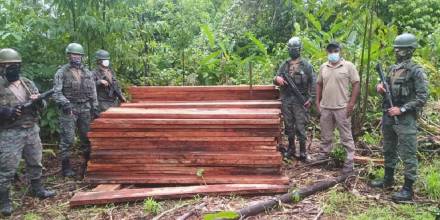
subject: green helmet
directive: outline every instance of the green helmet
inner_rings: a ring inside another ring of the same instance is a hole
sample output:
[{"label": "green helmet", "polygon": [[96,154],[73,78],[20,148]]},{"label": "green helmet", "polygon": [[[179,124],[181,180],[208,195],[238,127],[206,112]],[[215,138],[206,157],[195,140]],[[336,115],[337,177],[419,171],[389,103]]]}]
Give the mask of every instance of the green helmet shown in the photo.
[{"label": "green helmet", "polygon": [[95,56],[96,60],[109,60],[110,58],[110,53],[108,51],[100,49],[101,50],[96,51]]},{"label": "green helmet", "polygon": [[16,50],[9,48],[5,48],[0,50],[0,63],[21,63],[22,61],[22,59],[20,55]]},{"label": "green helmet", "polygon": [[395,48],[406,47],[417,48],[417,41],[416,37],[412,34],[408,33],[404,33],[402,34],[397,36],[394,41],[393,47]]},{"label": "green helmet", "polygon": [[70,43],[66,48],[65,52],[67,53],[65,54],[77,54],[84,55],[84,50],[82,46],[83,45],[81,45],[77,43]]},{"label": "green helmet", "polygon": [[290,38],[287,44],[288,48],[301,48],[302,46],[302,45],[301,41],[299,37],[293,37],[291,38]]}]

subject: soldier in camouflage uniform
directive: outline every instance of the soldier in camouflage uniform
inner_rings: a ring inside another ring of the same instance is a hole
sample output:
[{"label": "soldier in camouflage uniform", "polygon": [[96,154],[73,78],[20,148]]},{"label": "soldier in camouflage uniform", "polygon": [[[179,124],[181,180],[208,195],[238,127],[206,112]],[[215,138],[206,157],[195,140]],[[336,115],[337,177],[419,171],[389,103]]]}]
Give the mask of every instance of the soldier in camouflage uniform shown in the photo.
[{"label": "soldier in camouflage uniform", "polygon": [[[395,167],[400,157],[404,164],[405,169],[404,172],[405,181],[401,190],[393,194],[392,199],[398,202],[412,200],[413,192],[413,184],[417,178],[417,168],[418,164],[417,155],[417,138],[416,140],[417,127],[416,120],[417,114],[423,107],[427,101],[428,95],[428,83],[426,75],[422,67],[414,63],[411,58],[417,46],[417,41],[415,36],[411,34],[405,33],[396,37],[393,45],[397,61],[396,64],[391,66],[387,79],[390,89],[395,107],[391,107],[385,97],[383,104],[384,112],[382,120],[382,130],[384,137],[383,145],[385,162],[385,171],[384,180],[372,181],[372,186],[388,189],[392,189],[394,182],[394,175]],[[377,91],[383,94],[385,91],[383,84],[377,85]],[[398,120],[398,124],[395,123],[393,116],[397,116]]]},{"label": "soldier in camouflage uniform", "polygon": [[89,69],[82,64],[82,58],[84,54],[84,49],[80,44],[74,43],[67,45],[66,52],[70,63],[64,65],[56,72],[54,80],[54,98],[59,107],[60,111],[59,123],[60,123],[60,147],[62,163],[62,172],[63,176],[70,177],[76,175],[72,169],[70,163],[70,148],[74,143],[76,127],[78,128],[79,136],[81,144],[81,148],[85,162],[83,168],[85,168],[90,155],[90,142],[87,136],[92,118],[97,116],[98,110],[98,106],[96,90],[93,74]]},{"label": "soldier in camouflage uniform", "polygon": [[55,196],[54,192],[46,190],[43,186],[41,181],[42,167],[42,146],[39,134],[40,127],[38,126],[39,112],[45,105],[44,101],[23,110],[20,106],[29,101],[38,98],[39,91],[31,80],[20,76],[20,71],[21,57],[15,50],[7,48],[0,50],[0,72],[2,73],[0,79],[0,119],[0,159],[0,211],[2,215],[9,216],[13,210],[9,195],[10,188],[21,159],[25,159],[27,175],[31,181],[31,195],[42,199]]},{"label": "soldier in camouflage uniform", "polygon": [[[288,137],[289,144],[287,150],[284,154],[285,158],[290,158],[296,154],[295,141],[295,136],[296,134],[300,147],[300,151],[299,158],[302,162],[307,160],[306,145],[307,136],[306,135],[306,126],[309,120],[309,109],[315,97],[316,91],[316,78],[311,64],[300,57],[301,47],[302,47],[300,39],[297,37],[292,37],[288,42],[288,51],[291,58],[283,63],[279,69],[274,79],[274,84],[280,86],[282,105],[282,112],[284,120],[285,129],[285,133]],[[284,73],[291,77],[291,78],[306,100],[306,103],[301,103],[301,99],[295,94],[284,79]]]},{"label": "soldier in camouflage uniform", "polygon": [[[110,55],[108,51],[102,50],[98,50],[95,55],[97,63],[97,68],[93,72],[95,79],[96,84],[97,94],[99,105],[99,111],[101,112],[106,111],[109,107],[119,106],[120,102],[126,102],[126,100],[122,93],[113,70],[109,67],[110,63]],[[121,94],[121,98],[118,98],[117,94]]]}]

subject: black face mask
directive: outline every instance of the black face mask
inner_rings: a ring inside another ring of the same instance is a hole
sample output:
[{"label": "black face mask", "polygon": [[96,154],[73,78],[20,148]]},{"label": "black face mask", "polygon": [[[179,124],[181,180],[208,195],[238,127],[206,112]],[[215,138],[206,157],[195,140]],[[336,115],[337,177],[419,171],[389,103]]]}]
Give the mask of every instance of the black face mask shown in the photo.
[{"label": "black face mask", "polygon": [[399,51],[395,51],[395,54],[397,62],[400,63],[405,61],[411,59],[414,52],[414,49],[410,48],[400,48]]},{"label": "black face mask", "polygon": [[300,49],[298,48],[290,48],[288,49],[289,55],[292,59],[298,59],[296,58],[300,57]]},{"label": "black face mask", "polygon": [[7,67],[6,67],[5,71],[5,75],[6,79],[10,82],[14,82],[18,80],[19,80],[20,72],[20,65],[18,64],[14,64]]}]

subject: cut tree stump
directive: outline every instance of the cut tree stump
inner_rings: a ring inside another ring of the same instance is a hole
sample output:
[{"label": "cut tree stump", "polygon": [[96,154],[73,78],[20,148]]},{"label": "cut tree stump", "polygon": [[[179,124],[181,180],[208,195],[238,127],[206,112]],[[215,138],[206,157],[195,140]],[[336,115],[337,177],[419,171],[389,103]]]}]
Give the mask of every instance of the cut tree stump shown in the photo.
[{"label": "cut tree stump", "polygon": [[287,192],[288,188],[286,185],[253,184],[252,184],[226,184],[222,185],[212,185],[192,186],[174,187],[152,188],[128,189],[124,189],[111,191],[93,192],[80,192],[75,194],[70,201],[70,207],[75,207],[87,205],[94,205],[139,201],[149,198],[153,198],[158,200],[171,199],[191,198],[196,195],[261,195]]}]

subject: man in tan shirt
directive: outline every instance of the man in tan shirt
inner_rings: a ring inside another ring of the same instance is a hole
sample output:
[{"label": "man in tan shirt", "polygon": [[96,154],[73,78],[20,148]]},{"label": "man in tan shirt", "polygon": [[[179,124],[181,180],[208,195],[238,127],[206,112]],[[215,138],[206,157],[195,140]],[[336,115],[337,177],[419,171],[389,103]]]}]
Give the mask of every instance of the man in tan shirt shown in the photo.
[{"label": "man in tan shirt", "polygon": [[[321,149],[320,158],[326,158],[331,150],[335,127],[337,127],[340,135],[340,140],[347,153],[347,157],[344,164],[343,173],[352,173],[354,164],[353,160],[355,148],[351,130],[351,117],[356,101],[356,99],[360,92],[359,75],[354,64],[341,58],[340,55],[341,48],[338,43],[334,42],[327,45],[328,62],[321,65],[317,82],[317,89],[316,106],[321,115],[320,119],[321,133]],[[350,86],[352,91],[350,94]]]}]

